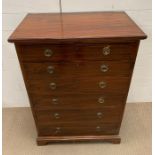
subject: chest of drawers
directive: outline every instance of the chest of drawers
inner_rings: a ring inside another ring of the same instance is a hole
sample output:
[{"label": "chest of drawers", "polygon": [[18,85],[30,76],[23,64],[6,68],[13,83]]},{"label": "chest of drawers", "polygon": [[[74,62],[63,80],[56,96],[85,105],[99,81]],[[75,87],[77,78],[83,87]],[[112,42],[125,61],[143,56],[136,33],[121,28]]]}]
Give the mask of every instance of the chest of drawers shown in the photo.
[{"label": "chest of drawers", "polygon": [[119,132],[123,116],[124,109],[136,57],[140,40],[147,37],[130,18],[123,12],[100,12],[98,13],[78,13],[52,14],[48,13],[44,14],[28,14],[23,21],[9,38],[9,42],[14,42],[21,67],[33,114],[38,134],[37,141],[38,145],[42,145],[53,142],[76,141],[102,141],[116,143],[120,143]]}]

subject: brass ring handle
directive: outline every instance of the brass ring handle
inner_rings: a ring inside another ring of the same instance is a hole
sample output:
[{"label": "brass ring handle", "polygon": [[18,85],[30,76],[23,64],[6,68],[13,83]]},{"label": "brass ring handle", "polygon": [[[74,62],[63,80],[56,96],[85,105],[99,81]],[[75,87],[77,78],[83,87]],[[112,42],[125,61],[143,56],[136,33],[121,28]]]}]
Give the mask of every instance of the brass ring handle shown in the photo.
[{"label": "brass ring handle", "polygon": [[103,64],[102,63],[101,67],[100,67],[102,72],[107,72],[108,70],[109,69],[107,65]]},{"label": "brass ring handle", "polygon": [[54,113],[54,117],[57,119],[61,118],[60,117],[60,114],[58,113]]},{"label": "brass ring handle", "polygon": [[106,82],[102,81],[100,82],[99,83],[99,87],[102,89],[106,87]]},{"label": "brass ring handle", "polygon": [[97,126],[96,129],[97,132],[100,132],[101,131],[101,127],[99,126]]},{"label": "brass ring handle", "polygon": [[103,113],[101,112],[97,112],[97,116],[98,118],[102,118],[103,117]]},{"label": "brass ring handle", "polygon": [[108,45],[104,47],[103,50],[103,55],[109,55],[111,51],[110,46],[111,45]]},{"label": "brass ring handle", "polygon": [[53,98],[52,100],[53,104],[58,104],[58,99],[57,98]]},{"label": "brass ring handle", "polygon": [[105,101],[104,97],[99,97],[98,100],[99,103],[103,104]]},{"label": "brass ring handle", "polygon": [[49,66],[47,67],[47,71],[49,74],[53,74],[54,70],[54,67],[53,66]]},{"label": "brass ring handle", "polygon": [[52,56],[53,53],[51,49],[46,49],[44,50],[44,54],[47,58],[48,57]]},{"label": "brass ring handle", "polygon": [[50,88],[53,90],[57,89],[56,88],[56,83],[52,82],[51,84],[50,82]]},{"label": "brass ring handle", "polygon": [[56,127],[55,130],[55,132],[56,134],[61,132],[61,128],[60,127]]}]

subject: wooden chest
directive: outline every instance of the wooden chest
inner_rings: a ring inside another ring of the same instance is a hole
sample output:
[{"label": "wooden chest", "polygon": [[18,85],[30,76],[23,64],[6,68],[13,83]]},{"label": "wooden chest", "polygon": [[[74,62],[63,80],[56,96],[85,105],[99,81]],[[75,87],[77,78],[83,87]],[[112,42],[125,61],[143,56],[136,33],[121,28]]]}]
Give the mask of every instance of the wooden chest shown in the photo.
[{"label": "wooden chest", "polygon": [[76,141],[100,141],[116,143],[120,143],[119,132],[129,88],[134,65],[140,40],[147,37],[130,18],[123,12],[99,12],[97,13],[68,13],[60,14],[54,13],[34,14],[28,14],[23,21],[9,38],[9,42],[14,42],[21,67],[33,114],[38,134],[37,141],[38,145],[42,145],[53,142]]}]

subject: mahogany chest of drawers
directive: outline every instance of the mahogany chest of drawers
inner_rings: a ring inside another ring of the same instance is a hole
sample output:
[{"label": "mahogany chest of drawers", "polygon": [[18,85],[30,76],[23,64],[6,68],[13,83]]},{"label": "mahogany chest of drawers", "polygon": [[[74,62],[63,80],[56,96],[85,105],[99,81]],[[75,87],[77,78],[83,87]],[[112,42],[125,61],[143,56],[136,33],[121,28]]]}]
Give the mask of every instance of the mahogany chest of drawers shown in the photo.
[{"label": "mahogany chest of drawers", "polygon": [[33,114],[38,134],[37,141],[38,145],[42,145],[53,142],[76,141],[100,141],[116,143],[120,143],[119,132],[120,128],[132,74],[140,40],[147,37],[138,26],[123,12],[99,12],[97,13],[69,13],[59,14],[55,13],[33,14],[28,14],[23,21],[9,38],[9,42],[14,42],[21,67]]}]

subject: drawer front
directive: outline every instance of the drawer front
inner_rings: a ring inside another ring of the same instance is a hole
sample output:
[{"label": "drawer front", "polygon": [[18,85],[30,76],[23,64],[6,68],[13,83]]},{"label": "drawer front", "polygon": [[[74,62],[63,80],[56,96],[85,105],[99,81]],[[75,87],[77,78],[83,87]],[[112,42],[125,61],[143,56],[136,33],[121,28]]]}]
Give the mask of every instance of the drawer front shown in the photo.
[{"label": "drawer front", "polygon": [[133,59],[135,55],[136,44],[132,43],[121,44],[113,43],[112,44],[84,45],[69,45],[63,46],[46,44],[42,45],[24,45],[20,46],[20,50],[18,52],[24,72],[29,95],[30,95],[32,103],[32,107],[35,114],[35,120],[37,124],[38,131],[38,135],[43,136],[60,136],[79,135],[77,136],[86,135],[108,135],[118,134],[122,118],[126,96],[129,87],[130,77],[133,67]]},{"label": "drawer front", "polygon": [[33,95],[32,97],[33,105],[35,109],[45,110],[52,109],[58,110],[61,109],[83,109],[87,110],[88,108],[91,109],[97,108],[114,107],[119,107],[124,106],[125,96],[123,95],[111,94],[106,93],[102,94],[77,94],[59,95]]},{"label": "drawer front", "polygon": [[120,120],[120,115],[122,112],[122,108],[114,107],[104,107],[106,108],[98,109],[89,109],[89,108],[86,110],[79,109],[71,110],[36,110],[37,120],[39,125],[51,125],[54,123],[59,123],[76,122],[87,122],[88,124],[94,121],[94,122],[107,123],[118,123]]},{"label": "drawer front", "polygon": [[47,79],[54,79],[61,78],[61,77],[70,79],[72,77],[77,78],[97,76],[128,76],[131,74],[132,68],[130,62],[126,61],[107,61],[99,62],[101,61],[92,62],[82,61],[84,62],[79,61],[81,62],[71,63],[67,63],[63,62],[57,63],[23,63],[24,68],[27,74],[28,79],[30,80],[42,79],[46,80]]},{"label": "drawer front", "polygon": [[129,60],[133,59],[135,54],[135,50],[137,49],[137,44],[135,43],[111,43],[109,44],[87,45],[81,45],[83,46],[77,45],[70,45],[66,46],[60,45],[52,45],[48,44],[38,45],[24,45],[20,47],[21,49],[19,52],[20,57],[22,61],[29,62],[33,62],[50,61],[65,61],[84,60]]},{"label": "drawer front", "polygon": [[28,79],[31,80],[41,80],[41,79],[46,81],[47,79],[52,80],[52,79],[65,78],[69,80],[70,79],[74,77],[75,79],[76,75],[75,72],[77,68],[75,63],[66,63],[62,62],[58,63],[49,63],[45,62],[47,63],[23,63],[23,66]]},{"label": "drawer front", "polygon": [[74,79],[75,78],[69,79],[70,80],[64,78],[51,80],[48,79],[44,80],[32,80],[28,81],[29,91],[29,93],[34,94],[47,94],[47,93],[55,95],[62,94],[66,94],[85,93],[90,93],[88,94],[95,93],[111,93],[126,94],[129,86],[129,78],[127,77],[113,77],[115,78],[109,77],[90,77],[92,78],[88,78]]},{"label": "drawer front", "polygon": [[78,79],[77,90],[82,92],[91,93],[91,92],[96,93],[102,93],[106,92],[107,93],[111,93],[126,94],[126,91],[128,87],[129,79],[128,77],[109,77],[97,76],[99,77],[84,78]]},{"label": "drawer front", "polygon": [[78,57],[82,60],[130,60],[132,56],[132,52],[134,52],[137,47],[137,44],[133,43],[121,44],[117,43],[119,44],[114,43],[116,44],[95,45],[85,46],[79,46],[78,51]]},{"label": "drawer front", "polygon": [[56,45],[52,46],[53,45],[44,44],[46,45],[29,45],[21,46],[21,49],[19,54],[21,59],[21,61],[28,62],[37,62],[60,61],[71,61],[73,59],[74,55],[73,53],[74,53],[76,49],[71,46],[61,46]]},{"label": "drawer front", "polygon": [[109,76],[128,76],[130,75],[132,70],[132,66],[130,62],[128,61],[79,61],[81,62],[77,62],[77,74],[78,78],[87,77],[95,77],[100,76],[104,77]]},{"label": "drawer front", "polygon": [[91,124],[89,123],[83,122],[85,123],[79,122],[81,123],[76,122],[75,123],[71,123],[59,124],[59,123],[51,125],[43,125],[39,126],[39,135],[44,136],[66,136],[73,135],[77,136],[86,135],[115,135],[119,133],[119,124],[117,123],[105,123],[91,122]]}]

